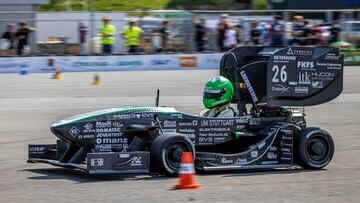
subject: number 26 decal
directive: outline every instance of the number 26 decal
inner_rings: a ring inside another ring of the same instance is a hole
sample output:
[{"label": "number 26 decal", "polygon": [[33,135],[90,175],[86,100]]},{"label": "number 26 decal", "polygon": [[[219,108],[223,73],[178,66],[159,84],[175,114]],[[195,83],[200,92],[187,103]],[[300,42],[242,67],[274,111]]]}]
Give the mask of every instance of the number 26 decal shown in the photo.
[{"label": "number 26 decal", "polygon": [[[280,70],[278,65],[274,65],[272,69],[273,73],[274,71],[275,73],[272,79],[272,82],[279,82],[279,78],[280,80],[280,81],[284,83],[285,82],[287,81],[287,78],[286,65],[283,65]],[[279,73],[280,71],[280,75]]]}]

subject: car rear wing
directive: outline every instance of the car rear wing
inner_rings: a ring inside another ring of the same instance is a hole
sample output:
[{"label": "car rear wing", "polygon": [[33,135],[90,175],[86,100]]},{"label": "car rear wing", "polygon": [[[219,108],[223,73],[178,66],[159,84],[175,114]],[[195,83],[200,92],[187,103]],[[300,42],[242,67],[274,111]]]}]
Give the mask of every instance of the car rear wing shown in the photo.
[{"label": "car rear wing", "polygon": [[327,47],[269,47],[247,46],[235,48],[225,53],[221,60],[220,73],[219,74],[231,80],[237,90],[236,96],[232,103],[251,103],[256,107],[256,103],[266,103],[270,105],[281,106],[292,106],[301,107],[322,104],[332,100],[338,96],[343,90],[343,57],[337,48]]}]

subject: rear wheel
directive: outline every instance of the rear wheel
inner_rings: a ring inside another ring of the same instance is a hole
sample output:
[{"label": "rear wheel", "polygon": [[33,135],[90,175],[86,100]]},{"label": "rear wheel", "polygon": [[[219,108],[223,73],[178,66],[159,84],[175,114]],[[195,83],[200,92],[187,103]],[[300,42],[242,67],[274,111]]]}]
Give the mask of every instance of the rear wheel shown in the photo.
[{"label": "rear wheel", "polygon": [[334,143],[331,137],[328,132],[319,128],[305,128],[297,133],[295,141],[295,160],[297,164],[306,169],[320,169],[324,167],[329,164],[333,156],[335,148]]},{"label": "rear wheel", "polygon": [[158,136],[153,142],[151,146],[151,165],[154,170],[158,172],[169,176],[173,176],[177,175],[180,167],[182,152],[192,152],[194,158],[195,153],[194,147],[190,139],[183,135],[178,133],[169,133],[167,134],[163,134]]}]

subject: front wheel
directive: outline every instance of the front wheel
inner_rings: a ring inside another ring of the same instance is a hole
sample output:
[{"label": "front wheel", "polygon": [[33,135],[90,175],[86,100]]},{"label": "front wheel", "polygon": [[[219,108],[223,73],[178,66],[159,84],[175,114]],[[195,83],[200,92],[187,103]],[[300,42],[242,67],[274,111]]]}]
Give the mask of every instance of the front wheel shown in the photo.
[{"label": "front wheel", "polygon": [[306,169],[320,169],[324,167],[329,164],[333,156],[335,150],[334,143],[331,137],[328,132],[319,128],[306,128],[301,130],[296,134],[295,143],[295,162],[302,167]]},{"label": "front wheel", "polygon": [[176,133],[170,133],[166,134],[163,134],[156,137],[151,146],[151,164],[153,169],[158,172],[165,175],[170,176],[176,176],[178,173],[180,167],[182,152],[192,152],[194,158],[195,152],[194,146],[189,138],[182,134]]}]

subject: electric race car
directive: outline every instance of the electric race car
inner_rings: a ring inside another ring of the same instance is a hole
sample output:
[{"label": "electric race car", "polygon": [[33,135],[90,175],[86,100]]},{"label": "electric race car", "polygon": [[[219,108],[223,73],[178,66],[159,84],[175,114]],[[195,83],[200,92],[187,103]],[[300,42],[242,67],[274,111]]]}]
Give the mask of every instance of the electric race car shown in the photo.
[{"label": "electric race car", "polygon": [[252,169],[291,168],[296,165],[308,169],[320,169],[328,165],[334,155],[334,143],[329,133],[319,127],[307,127],[303,107],[325,103],[337,97],[343,90],[343,58],[337,48],[321,47],[260,47],[250,46],[234,48],[223,55],[220,66],[220,75],[231,81],[236,92],[232,102],[239,112],[239,116],[227,118],[215,118],[203,117],[182,113],[171,107],[158,107],[158,95],[155,107],[128,107],[107,109],[74,116],[57,122],[51,126],[51,130],[58,139],[56,144],[31,144],[28,149],[29,154],[28,162],[43,162],[58,166],[83,170],[91,174],[120,173],[144,173],[155,172],[170,176],[178,174],[182,152],[187,151],[192,152],[195,159],[195,169],[202,171]]}]

